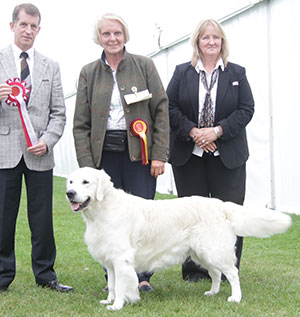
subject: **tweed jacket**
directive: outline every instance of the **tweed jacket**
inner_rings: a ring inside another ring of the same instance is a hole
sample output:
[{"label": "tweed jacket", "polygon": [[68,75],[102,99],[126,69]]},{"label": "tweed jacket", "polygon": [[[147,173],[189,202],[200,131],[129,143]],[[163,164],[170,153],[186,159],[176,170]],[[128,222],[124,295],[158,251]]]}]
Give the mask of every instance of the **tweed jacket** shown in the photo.
[{"label": "tweed jacket", "polygon": [[[53,148],[62,135],[65,124],[65,107],[59,67],[57,63],[34,51],[34,67],[32,73],[32,89],[27,109],[33,127],[38,138],[42,139],[46,142],[48,149],[47,153],[40,158],[31,153],[27,152],[27,145],[19,115],[18,108],[6,104],[5,99],[0,102],[0,168],[11,168],[15,167],[23,156],[27,167],[32,170],[41,171],[51,170],[54,166]],[[15,64],[12,47],[10,46],[0,51],[0,83],[4,83],[9,79],[20,77]]]},{"label": "tweed jacket", "polygon": [[[218,83],[216,100],[215,119],[214,126],[221,125],[223,130],[223,136],[215,141],[223,163],[227,168],[232,169],[242,166],[247,160],[249,156],[246,134],[246,127],[253,115],[254,111],[254,102],[251,90],[246,75],[245,68],[233,63],[228,63],[223,72],[220,68]],[[169,98],[169,106],[171,133],[171,139],[170,164],[177,166],[182,166],[188,161],[192,154],[194,143],[189,136],[190,130],[198,125],[199,102],[199,75],[189,61],[188,62],[177,66],[167,89],[167,93]]]},{"label": "tweed jacket", "polygon": [[[167,161],[169,148],[169,128],[168,99],[160,78],[153,62],[150,58],[131,54],[125,51],[124,56],[118,66],[116,75],[117,81],[125,116],[127,131],[129,153],[131,161],[138,161],[142,159],[140,139],[132,134],[130,130],[131,121],[137,118],[145,120],[148,125],[147,142],[149,160],[153,159],[158,160]],[[113,87],[113,77],[111,68],[101,58],[83,67],[80,73],[77,94],[73,128],[76,153],[79,166],[99,167],[101,160],[104,139],[106,131],[112,93]],[[123,95],[132,94],[132,87],[136,87],[138,92],[148,89],[152,95],[151,99],[145,100],[127,105]]]}]

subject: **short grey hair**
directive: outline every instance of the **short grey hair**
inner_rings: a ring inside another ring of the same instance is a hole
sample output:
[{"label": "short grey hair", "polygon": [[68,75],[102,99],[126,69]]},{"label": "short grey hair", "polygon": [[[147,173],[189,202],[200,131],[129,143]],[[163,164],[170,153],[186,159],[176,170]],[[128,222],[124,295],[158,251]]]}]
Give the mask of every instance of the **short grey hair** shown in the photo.
[{"label": "short grey hair", "polygon": [[99,38],[100,33],[101,29],[102,22],[105,20],[114,20],[119,22],[120,23],[121,23],[123,30],[125,39],[125,43],[127,43],[129,40],[129,32],[128,27],[126,23],[122,17],[116,14],[112,13],[107,13],[101,16],[96,22],[94,26],[94,30],[93,39],[96,44],[100,45]]},{"label": "short grey hair", "polygon": [[18,22],[19,18],[19,14],[21,10],[24,10],[26,14],[33,16],[37,16],[39,17],[39,21],[38,23],[40,26],[41,19],[41,15],[39,9],[34,5],[30,3],[24,3],[19,5],[18,5],[14,8],[12,16],[12,21],[15,25]]}]

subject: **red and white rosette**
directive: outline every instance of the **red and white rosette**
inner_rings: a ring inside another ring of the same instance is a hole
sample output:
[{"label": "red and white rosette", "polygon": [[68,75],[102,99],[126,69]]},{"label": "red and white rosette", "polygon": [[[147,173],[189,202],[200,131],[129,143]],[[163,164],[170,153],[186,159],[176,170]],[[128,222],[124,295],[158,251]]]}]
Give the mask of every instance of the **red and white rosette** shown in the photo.
[{"label": "red and white rosette", "polygon": [[38,140],[36,136],[29,117],[26,106],[26,102],[28,99],[27,93],[29,92],[29,88],[25,87],[27,86],[26,80],[21,82],[19,78],[15,78],[13,80],[9,79],[5,82],[12,87],[12,93],[8,97],[6,101],[7,104],[13,106],[17,106],[18,108],[22,124],[28,147],[30,147],[38,142]]},{"label": "red and white rosette", "polygon": [[137,136],[140,138],[141,144],[142,163],[143,165],[147,165],[148,164],[148,160],[147,141],[146,133],[148,130],[148,125],[144,120],[140,119],[134,119],[131,123],[130,128],[133,135]]}]

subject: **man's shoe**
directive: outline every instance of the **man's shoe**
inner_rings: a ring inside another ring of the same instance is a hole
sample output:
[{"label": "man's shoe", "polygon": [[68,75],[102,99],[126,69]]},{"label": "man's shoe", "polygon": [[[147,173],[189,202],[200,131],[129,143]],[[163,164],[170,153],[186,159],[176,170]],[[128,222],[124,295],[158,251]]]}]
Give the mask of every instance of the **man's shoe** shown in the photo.
[{"label": "man's shoe", "polygon": [[0,286],[0,293],[4,292],[8,290],[8,287],[6,286]]},{"label": "man's shoe", "polygon": [[53,290],[55,290],[61,292],[66,292],[73,291],[73,289],[72,287],[60,284],[58,280],[56,279],[49,281],[48,283],[43,285],[39,284],[39,285],[43,287],[47,287]]}]

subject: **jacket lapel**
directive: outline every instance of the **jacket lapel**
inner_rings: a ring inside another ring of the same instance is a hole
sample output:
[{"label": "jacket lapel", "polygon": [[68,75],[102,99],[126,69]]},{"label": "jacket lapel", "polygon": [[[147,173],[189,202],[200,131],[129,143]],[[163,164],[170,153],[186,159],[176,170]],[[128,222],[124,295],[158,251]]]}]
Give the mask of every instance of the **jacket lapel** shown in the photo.
[{"label": "jacket lapel", "polygon": [[7,79],[12,79],[16,77],[20,77],[17,73],[17,69],[15,64],[13,51],[11,45],[10,46],[3,50],[0,54],[0,62],[6,75]]},{"label": "jacket lapel", "polygon": [[37,52],[35,50],[34,57],[34,65],[32,79],[33,79],[32,90],[30,97],[29,104],[28,106],[30,106],[30,101],[34,98],[36,94],[39,90],[39,88],[44,78],[44,75],[47,67],[47,63],[46,58],[45,58]]},{"label": "jacket lapel", "polygon": [[192,109],[194,113],[196,122],[197,122],[198,118],[199,106],[199,75],[194,68],[195,67],[190,66],[190,68],[188,69],[186,74],[187,80],[188,85],[187,90],[189,94],[191,99]]},{"label": "jacket lapel", "polygon": [[215,114],[215,118],[218,118],[218,114],[222,106],[222,103],[227,92],[227,90],[229,86],[228,85],[230,77],[227,66],[224,70],[223,72],[220,68],[219,77],[217,90],[216,105]]}]

